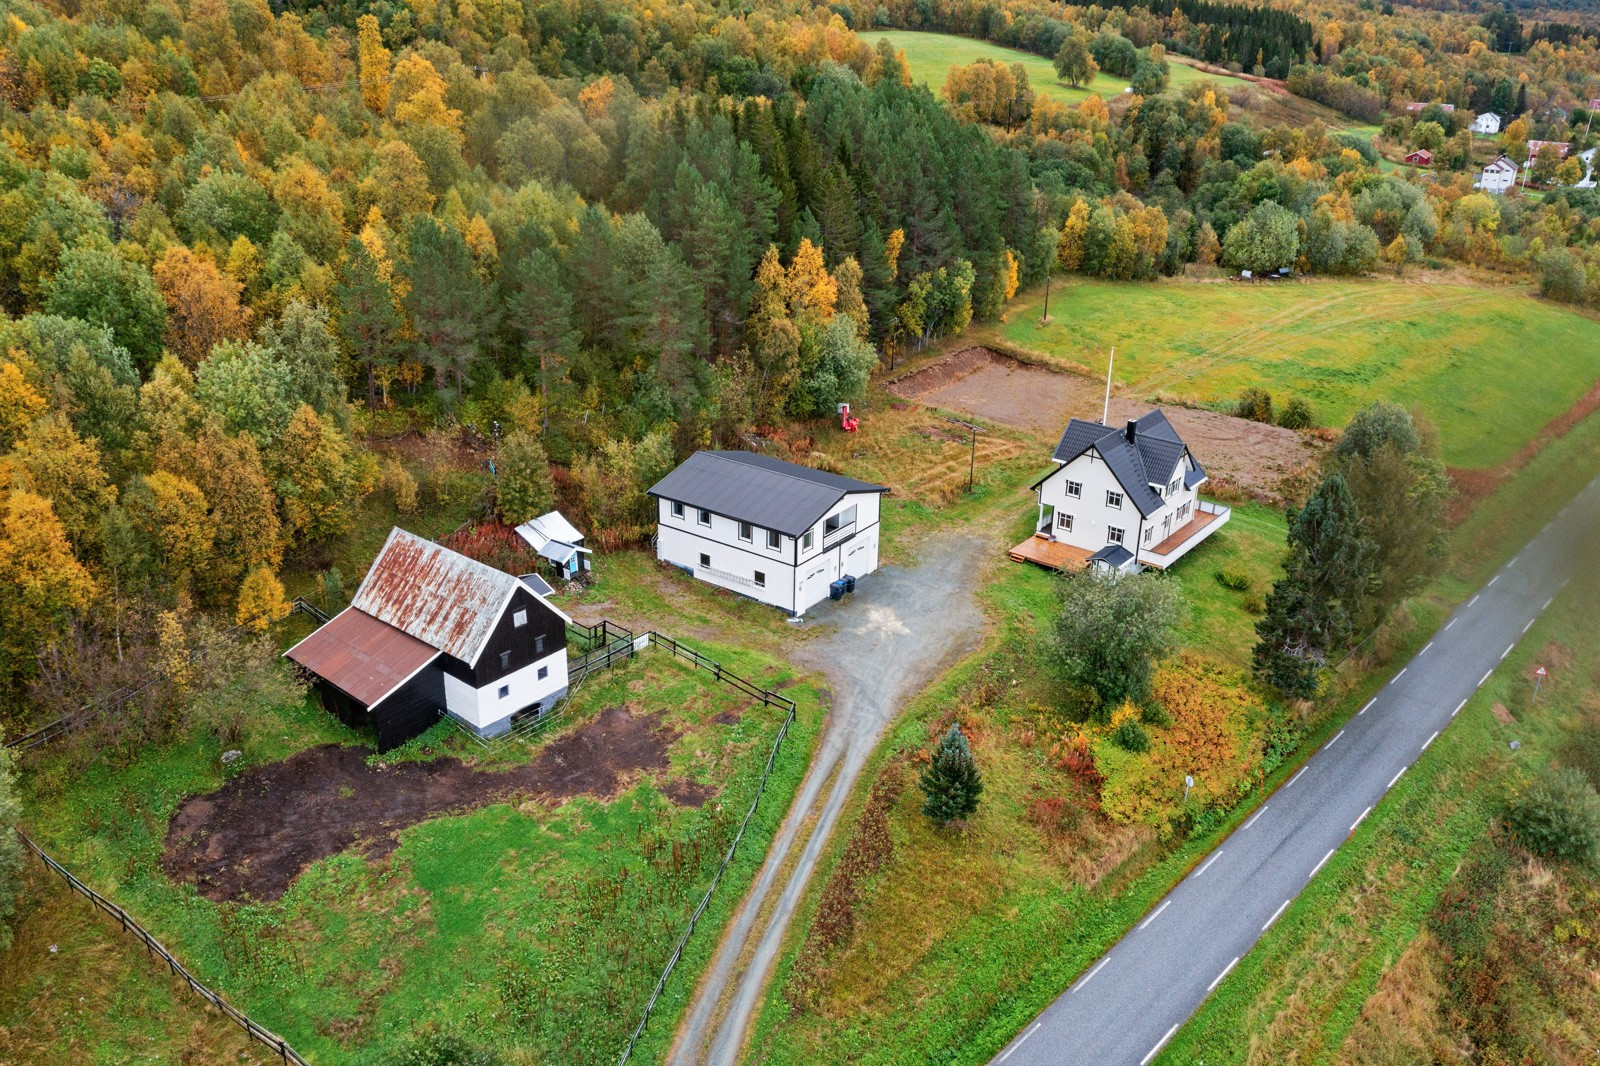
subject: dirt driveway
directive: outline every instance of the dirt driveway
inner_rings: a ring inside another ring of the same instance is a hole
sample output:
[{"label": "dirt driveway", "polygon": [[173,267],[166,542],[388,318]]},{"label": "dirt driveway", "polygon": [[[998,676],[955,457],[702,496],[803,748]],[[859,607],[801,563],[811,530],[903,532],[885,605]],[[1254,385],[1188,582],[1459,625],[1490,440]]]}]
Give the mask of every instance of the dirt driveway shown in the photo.
[{"label": "dirt driveway", "polygon": [[[1071,417],[1098,420],[1103,412],[1104,384],[1079,375],[1033,367],[982,347],[970,347],[889,384],[892,394],[928,405],[969,413],[990,421],[1027,430],[1053,442]],[[1211,474],[1259,495],[1276,495],[1282,481],[1315,459],[1317,444],[1312,438],[1278,427],[1208,411],[1168,406],[1163,411]],[[1114,426],[1153,410],[1152,404],[1113,395],[1108,422]]]},{"label": "dirt driveway", "polygon": [[[453,758],[376,767],[367,764],[368,748],[327,745],[311,748],[285,760],[247,770],[215,792],[185,799],[169,824],[162,867],[173,880],[193,882],[201,894],[214,901],[277,900],[310,864],[359,844],[370,859],[387,855],[398,846],[398,832],[410,825],[522,794],[556,803],[580,794],[610,796],[641,774],[666,772],[669,748],[677,734],[654,713],[637,715],[623,708],[611,708],[547,745],[530,763],[507,771],[478,771]],[[707,799],[704,791],[690,784],[663,790],[677,803],[697,806]]]},{"label": "dirt driveway", "polygon": [[894,716],[927,682],[979,645],[985,625],[972,591],[998,555],[988,530],[930,535],[919,547],[919,562],[913,567],[887,567],[862,580],[854,597],[813,610],[810,625],[828,628],[811,640],[794,644],[790,652],[797,664],[819,671],[830,679],[833,701],[819,751],[751,889],[723,939],[684,1019],[671,1059],[676,1064],[735,1064],[796,906],[861,769]]}]

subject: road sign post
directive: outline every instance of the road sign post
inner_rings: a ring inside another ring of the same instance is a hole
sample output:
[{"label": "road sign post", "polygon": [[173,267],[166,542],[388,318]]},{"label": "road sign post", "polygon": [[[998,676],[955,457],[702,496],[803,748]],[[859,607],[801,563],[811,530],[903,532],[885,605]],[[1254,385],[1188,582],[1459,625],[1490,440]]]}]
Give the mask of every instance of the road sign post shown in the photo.
[{"label": "road sign post", "polygon": [[1192,775],[1186,775],[1184,781],[1185,786],[1184,791],[1184,803],[1186,803],[1190,792],[1195,782]]},{"label": "road sign post", "polygon": [[1535,683],[1532,697],[1532,701],[1536,702],[1538,698],[1543,679],[1548,676],[1548,671],[1542,664],[1535,669]]}]

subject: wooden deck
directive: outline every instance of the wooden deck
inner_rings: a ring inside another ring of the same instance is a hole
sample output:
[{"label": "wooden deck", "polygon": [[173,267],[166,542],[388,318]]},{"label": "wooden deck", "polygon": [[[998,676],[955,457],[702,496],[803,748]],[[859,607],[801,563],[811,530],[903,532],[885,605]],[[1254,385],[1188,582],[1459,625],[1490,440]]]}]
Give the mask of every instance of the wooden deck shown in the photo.
[{"label": "wooden deck", "polygon": [[1019,562],[1030,562],[1043,567],[1060,571],[1076,571],[1085,568],[1092,552],[1063,542],[1052,540],[1041,534],[1035,534],[1011,549],[1009,553],[1011,560]]},{"label": "wooden deck", "polygon": [[1146,551],[1159,555],[1168,555],[1185,542],[1201,533],[1206,527],[1219,520],[1222,514],[1197,511],[1190,520],[1157,545]]}]

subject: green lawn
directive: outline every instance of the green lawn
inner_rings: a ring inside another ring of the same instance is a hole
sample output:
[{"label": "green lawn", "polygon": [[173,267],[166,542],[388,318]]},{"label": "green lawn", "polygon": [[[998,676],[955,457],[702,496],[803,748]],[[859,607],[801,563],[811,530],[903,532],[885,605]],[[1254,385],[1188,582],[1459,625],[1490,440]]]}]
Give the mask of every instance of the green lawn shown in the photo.
[{"label": "green lawn", "polygon": [[[202,729],[127,766],[103,768],[69,787],[49,761],[26,779],[25,823],[42,844],[90,884],[121,903],[204,979],[316,1062],[392,1062],[396,1047],[420,1021],[458,1026],[477,1039],[532,1052],[530,1062],[592,1062],[615,1058],[748,805],[783,715],[663,653],[649,652],[635,661],[588,680],[569,706],[570,722],[545,742],[570,731],[604,708],[624,705],[660,715],[680,735],[666,748],[671,767],[660,776],[629,774],[615,797],[580,795],[562,803],[500,802],[405,828],[393,857],[370,862],[355,849],[314,863],[277,902],[216,904],[168,878],[160,864],[168,822],[181,800],[222,785],[221,748],[238,746],[245,755],[226,771],[273,762],[313,744],[361,739],[309,702],[260,709],[241,736],[224,745]],[[753,875],[802,775],[824,710],[822,694],[770,658],[697,641],[696,645],[764,687],[781,688],[801,707],[760,810],[658,1009],[640,1061],[656,1060],[728,916]],[[18,1066],[73,1060],[71,1047],[121,1047],[110,1020],[89,1033],[66,1025]],[[49,971],[0,993],[0,1030],[24,1025]],[[715,792],[701,807],[672,801],[660,786],[679,779],[709,785]]]},{"label": "green lawn", "polygon": [[1424,411],[1439,427],[1446,463],[1460,467],[1488,467],[1504,461],[1551,419],[1564,412],[1600,378],[1600,324],[1575,312],[1532,298],[1519,289],[1372,280],[1298,283],[1105,283],[1074,279],[1052,288],[1052,325],[1040,327],[1040,293],[1032,293],[1014,303],[1006,324],[993,328],[1005,342],[1049,358],[1102,371],[1109,348],[1116,346],[1116,379],[1141,396],[1186,397],[1205,404],[1226,403],[1248,386],[1265,387],[1281,402],[1294,394],[1310,400],[1320,425],[1341,426],[1357,408],[1376,400],[1392,400]]},{"label": "green lawn", "polygon": [[[1288,529],[1282,511],[1254,503],[1235,504],[1228,524],[1180,560],[1169,571],[1180,583],[1191,614],[1181,636],[1185,645],[1241,666],[1249,666],[1257,615],[1246,606],[1251,599],[1263,602],[1280,572]],[[1225,587],[1216,579],[1221,570],[1245,576],[1251,581],[1248,589],[1238,590]]]},{"label": "green lawn", "polygon": [[[938,96],[951,66],[967,65],[984,58],[1008,64],[1022,63],[1034,92],[1075,106],[1091,95],[1112,97],[1122,93],[1130,85],[1127,80],[1099,73],[1085,89],[1074,89],[1059,80],[1050,59],[987,42],[954,35],[915,31],[868,31],[860,35],[871,44],[886,38],[896,50],[903,49],[914,81],[928,86]],[[1171,84],[1176,89],[1197,81],[1229,82],[1237,79],[1206,73],[1181,63],[1170,62]]]}]

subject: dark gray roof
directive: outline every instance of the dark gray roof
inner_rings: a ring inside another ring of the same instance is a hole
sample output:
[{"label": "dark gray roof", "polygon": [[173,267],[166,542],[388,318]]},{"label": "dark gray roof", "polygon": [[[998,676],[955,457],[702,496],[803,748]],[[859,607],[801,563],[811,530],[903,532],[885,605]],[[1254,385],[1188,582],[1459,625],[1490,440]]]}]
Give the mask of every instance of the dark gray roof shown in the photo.
[{"label": "dark gray roof", "polygon": [[555,591],[553,587],[538,574],[525,574],[520,576],[519,580],[538,596],[544,597],[553,595]]},{"label": "dark gray roof", "polygon": [[818,470],[756,453],[740,451],[698,451],[649,490],[649,494],[797,537],[816,524],[848,492],[886,493],[886,487]]},{"label": "dark gray roof", "polygon": [[1115,568],[1120,568],[1133,559],[1133,553],[1122,545],[1111,543],[1101,548],[1090,556],[1089,563],[1099,562]]},{"label": "dark gray roof", "polygon": [[[1074,418],[1070,420],[1052,456],[1059,464],[1069,463],[1092,448],[1100,454],[1122,485],[1130,500],[1145,517],[1159,509],[1165,504],[1160,494],[1150,487],[1152,483],[1165,484],[1188,449],[1162,412],[1157,408],[1134,420],[1134,441],[1128,441],[1126,428],[1112,428],[1099,423]],[[1191,487],[1206,476],[1197,461],[1189,452],[1196,470],[1186,477],[1186,486]],[[1035,489],[1056,472],[1052,472],[1034,484]]]}]

